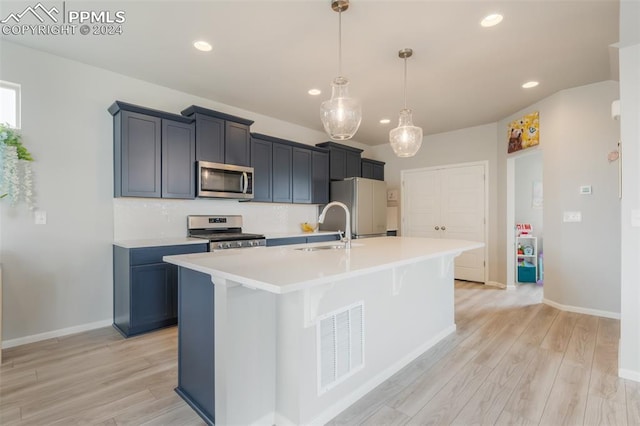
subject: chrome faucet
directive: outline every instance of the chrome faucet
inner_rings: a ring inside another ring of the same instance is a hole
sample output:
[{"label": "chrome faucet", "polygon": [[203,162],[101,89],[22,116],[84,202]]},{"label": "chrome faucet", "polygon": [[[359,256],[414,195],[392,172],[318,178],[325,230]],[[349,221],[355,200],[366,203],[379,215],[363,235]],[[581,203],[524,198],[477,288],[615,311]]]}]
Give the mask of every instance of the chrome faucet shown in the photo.
[{"label": "chrome faucet", "polygon": [[345,232],[345,236],[341,239],[345,244],[345,249],[351,249],[351,222],[350,213],[348,208],[343,202],[334,201],[327,204],[322,211],[319,217],[318,222],[323,223],[325,219],[325,215],[329,208],[336,206],[342,207],[345,211],[346,219]]}]

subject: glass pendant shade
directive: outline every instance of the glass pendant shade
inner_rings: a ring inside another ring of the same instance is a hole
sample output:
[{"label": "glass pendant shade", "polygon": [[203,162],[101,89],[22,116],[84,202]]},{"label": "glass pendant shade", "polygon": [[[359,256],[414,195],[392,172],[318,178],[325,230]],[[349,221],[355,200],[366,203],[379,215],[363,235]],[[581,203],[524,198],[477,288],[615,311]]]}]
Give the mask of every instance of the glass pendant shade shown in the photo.
[{"label": "glass pendant shade", "polygon": [[356,99],[349,97],[348,90],[349,81],[343,77],[336,77],[332,84],[332,96],[330,100],[324,101],[321,105],[321,118],[325,131],[332,140],[347,140],[352,138],[359,128],[362,118],[362,112],[360,102]]},{"label": "glass pendant shade", "polygon": [[399,157],[411,157],[415,155],[422,145],[423,133],[422,128],[414,126],[412,120],[412,114],[411,110],[405,108],[400,111],[398,127],[391,130],[389,134],[390,144],[395,154]]}]

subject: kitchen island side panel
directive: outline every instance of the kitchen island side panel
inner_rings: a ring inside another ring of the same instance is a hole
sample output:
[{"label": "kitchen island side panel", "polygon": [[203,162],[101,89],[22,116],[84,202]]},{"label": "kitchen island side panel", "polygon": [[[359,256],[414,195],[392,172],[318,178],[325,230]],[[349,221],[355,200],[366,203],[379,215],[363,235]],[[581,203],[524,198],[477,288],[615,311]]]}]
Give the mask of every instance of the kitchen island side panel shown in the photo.
[{"label": "kitchen island side panel", "polygon": [[181,267],[179,268],[178,299],[179,333],[178,338],[178,382],[177,393],[202,417],[210,424],[214,424],[215,418],[215,353],[214,328],[215,323],[214,314],[214,286],[211,281],[210,275]]},{"label": "kitchen island side panel", "polygon": [[[453,255],[411,264],[316,287],[312,291],[316,296],[302,291],[280,295],[278,301],[278,345],[276,418],[280,424],[324,424],[455,330],[454,312]],[[317,318],[358,302],[364,302],[364,367],[346,380],[323,393],[318,392]],[[311,324],[305,324],[305,311],[312,307],[317,320]],[[315,298],[317,303],[308,303]]]}]

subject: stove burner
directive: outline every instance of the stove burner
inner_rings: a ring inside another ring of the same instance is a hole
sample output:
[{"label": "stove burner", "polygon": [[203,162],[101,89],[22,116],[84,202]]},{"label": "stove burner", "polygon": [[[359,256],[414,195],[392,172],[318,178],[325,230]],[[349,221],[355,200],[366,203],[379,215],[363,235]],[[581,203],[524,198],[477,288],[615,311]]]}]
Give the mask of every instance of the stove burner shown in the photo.
[{"label": "stove burner", "polygon": [[200,216],[188,216],[188,236],[191,237],[205,239],[210,241],[209,247],[210,251],[234,248],[238,248],[266,246],[266,240],[264,235],[247,233],[243,233],[241,228],[242,224],[242,216]]}]

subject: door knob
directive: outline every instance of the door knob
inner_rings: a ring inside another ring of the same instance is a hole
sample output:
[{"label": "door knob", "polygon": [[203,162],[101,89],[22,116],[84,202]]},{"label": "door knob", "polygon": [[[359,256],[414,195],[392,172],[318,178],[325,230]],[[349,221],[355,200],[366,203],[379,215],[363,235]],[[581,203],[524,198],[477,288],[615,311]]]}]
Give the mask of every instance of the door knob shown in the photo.
[{"label": "door knob", "polygon": [[440,227],[439,226],[435,226],[434,228],[436,231],[440,229]]},{"label": "door knob", "polygon": [[446,230],[446,227],[444,226],[441,227],[442,230]]}]

